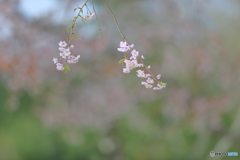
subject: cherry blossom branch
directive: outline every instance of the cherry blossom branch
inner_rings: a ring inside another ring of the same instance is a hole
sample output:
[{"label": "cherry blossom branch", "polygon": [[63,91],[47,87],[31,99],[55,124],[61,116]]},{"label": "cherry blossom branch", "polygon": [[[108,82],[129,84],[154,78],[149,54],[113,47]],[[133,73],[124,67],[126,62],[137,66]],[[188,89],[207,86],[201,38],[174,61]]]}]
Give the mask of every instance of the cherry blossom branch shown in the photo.
[{"label": "cherry blossom branch", "polygon": [[[161,75],[160,74],[156,76],[152,74],[151,70],[150,69],[150,65],[147,66],[143,61],[144,57],[143,55],[140,56],[138,50],[137,52],[134,48],[133,50],[134,44],[129,43],[124,35],[120,29],[118,22],[113,12],[105,0],[102,0],[102,1],[108,9],[110,13],[113,18],[119,33],[123,39],[124,40],[120,42],[120,48],[118,48],[119,53],[120,52],[124,52],[124,58],[119,61],[122,65],[125,63],[125,68],[123,68],[123,72],[125,73],[129,73],[135,69],[139,69],[135,72],[137,72],[137,76],[141,78],[145,78],[146,79],[140,83],[145,86],[147,88],[153,88],[153,90],[160,90],[166,87],[167,84],[159,81],[161,77]],[[91,13],[91,12],[88,7],[87,4],[89,0],[86,0],[82,7],[80,7],[74,8],[74,11],[79,10],[77,14],[73,19],[67,20],[68,21],[72,21],[71,25],[67,28],[67,32],[69,32],[69,38],[67,39],[67,43],[64,41],[60,41],[59,45],[60,55],[61,61],[59,61],[59,58],[53,58],[53,61],[56,65],[57,70],[63,70],[68,71],[70,70],[68,66],[69,63],[77,63],[79,58],[80,58],[80,55],[75,55],[69,51],[74,47],[74,46],[70,44],[71,41],[75,36],[78,37],[74,32],[74,29],[77,19],[81,18],[84,23],[87,19],[91,19],[94,15],[96,15],[96,19],[101,35],[103,41],[103,36],[94,5],[92,0],[92,5],[94,13]],[[87,15],[84,17],[80,14],[83,13],[83,8],[86,7],[87,9]],[[131,51],[131,56],[129,57],[125,54],[129,51]]]},{"label": "cherry blossom branch", "polygon": [[82,7],[75,8],[74,11],[77,9],[79,9],[79,11],[77,15],[78,16],[75,16],[74,19],[72,19],[73,22],[70,27],[70,31],[69,38],[67,40],[68,44],[67,42],[68,46],[70,46],[70,41],[74,38],[72,38],[74,35],[74,29],[76,22],[78,18],[75,18],[75,17],[79,17],[84,18],[82,17],[81,17],[80,13],[84,11],[82,10],[89,0],[86,0],[84,4],[83,3]]},{"label": "cherry blossom branch", "polygon": [[[123,70],[124,73],[130,73],[131,70],[135,68],[144,68],[149,72],[147,73],[143,73],[145,72],[141,70],[137,70],[138,74],[138,77],[147,78],[147,80],[142,82],[142,85],[145,85],[146,88],[152,88],[152,86],[154,90],[161,90],[161,89],[166,87],[167,84],[159,81],[159,80],[161,77],[161,75],[154,76],[150,70],[150,66],[145,65],[143,61],[144,58],[143,55],[141,57],[143,58],[139,58],[139,52],[136,52],[138,51],[132,49],[134,45],[129,43],[124,35],[120,29],[118,22],[113,12],[105,0],[102,0],[102,1],[108,9],[115,22],[115,23],[120,34],[123,39],[123,42],[120,42],[120,48],[117,49],[121,52],[124,52],[124,59],[120,60],[120,64],[121,63],[125,62],[126,66]],[[132,56],[131,55],[130,59],[127,59],[126,52],[129,51],[129,50],[133,51],[131,52]],[[156,86],[154,88],[152,84],[156,84]],[[141,62],[139,63],[138,64],[138,59]],[[142,74],[139,74],[140,73]]]},{"label": "cherry blossom branch", "polygon": [[[87,19],[91,19],[94,14],[95,13],[91,13],[87,5],[87,4],[89,0],[86,0],[84,4],[80,7],[74,8],[74,11],[79,10],[77,14],[73,19],[67,20],[64,22],[71,21],[72,21],[71,25],[67,28],[67,32],[69,32],[69,38],[67,39],[67,43],[64,41],[60,41],[59,43],[60,57],[58,58],[53,58],[53,61],[56,65],[57,70],[66,71],[70,71],[68,64],[73,63],[77,63],[80,57],[80,55],[76,55],[70,52],[71,49],[75,47],[74,46],[70,44],[71,40],[75,37],[80,38],[79,36],[74,33],[74,29],[77,19],[81,18],[84,23]],[[80,14],[83,13],[83,8],[86,7],[87,9],[87,15],[84,17]]]}]

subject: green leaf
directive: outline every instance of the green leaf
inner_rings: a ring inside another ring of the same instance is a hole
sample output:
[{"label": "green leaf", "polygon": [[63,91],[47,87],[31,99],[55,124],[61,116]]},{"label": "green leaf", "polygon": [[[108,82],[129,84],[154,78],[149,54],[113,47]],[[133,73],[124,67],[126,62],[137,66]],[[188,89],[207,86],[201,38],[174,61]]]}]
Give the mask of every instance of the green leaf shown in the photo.
[{"label": "green leaf", "polygon": [[72,21],[72,19],[68,19],[70,20],[65,20],[64,22]]},{"label": "green leaf", "polygon": [[74,35],[72,35],[69,40],[70,40],[70,41],[74,39]]},{"label": "green leaf", "polygon": [[82,18],[82,22],[84,22],[88,20],[82,17],[80,18]]},{"label": "green leaf", "polygon": [[77,9],[79,8],[74,8],[74,13]]},{"label": "green leaf", "polygon": [[123,65],[125,59],[120,59],[118,63]]},{"label": "green leaf", "polygon": [[67,63],[66,65],[65,63],[64,70],[66,72],[70,71],[70,69]]},{"label": "green leaf", "polygon": [[81,39],[81,37],[79,35],[75,34],[75,37],[79,39]]},{"label": "green leaf", "polygon": [[160,82],[158,83],[162,86],[167,86],[167,83]]},{"label": "green leaf", "polygon": [[67,29],[66,27],[66,32],[69,33],[70,29],[70,27],[68,27]]},{"label": "green leaf", "polygon": [[80,17],[76,16],[74,18],[75,20],[79,18]]}]

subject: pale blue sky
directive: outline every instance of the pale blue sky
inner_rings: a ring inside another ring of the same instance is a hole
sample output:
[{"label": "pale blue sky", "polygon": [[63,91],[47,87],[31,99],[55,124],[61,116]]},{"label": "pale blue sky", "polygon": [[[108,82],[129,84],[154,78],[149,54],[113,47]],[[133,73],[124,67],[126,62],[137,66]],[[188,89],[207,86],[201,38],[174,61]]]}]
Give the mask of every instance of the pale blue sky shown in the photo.
[{"label": "pale blue sky", "polygon": [[[20,3],[20,11],[25,15],[30,18],[37,18],[51,11],[57,10],[58,9],[62,7],[61,5],[62,3],[57,0],[21,0]],[[227,0],[209,0],[207,4],[207,5],[209,8],[216,7],[231,14],[232,12],[236,11],[236,7],[235,9],[234,6],[230,5]],[[189,0],[176,0],[179,4],[181,6],[185,6],[188,1]],[[60,15],[62,13],[58,11]],[[81,0],[78,1],[81,2]]]},{"label": "pale blue sky", "polygon": [[21,0],[20,7],[20,11],[24,13],[25,15],[36,18],[39,17],[45,13],[50,11],[56,9],[59,4],[58,4],[56,0]]}]

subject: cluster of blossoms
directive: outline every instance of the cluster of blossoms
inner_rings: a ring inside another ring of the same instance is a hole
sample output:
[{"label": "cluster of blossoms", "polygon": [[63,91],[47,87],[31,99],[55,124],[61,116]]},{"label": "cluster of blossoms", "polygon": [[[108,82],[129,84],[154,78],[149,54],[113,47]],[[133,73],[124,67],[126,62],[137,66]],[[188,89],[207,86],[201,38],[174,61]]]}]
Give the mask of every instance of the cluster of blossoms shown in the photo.
[{"label": "cluster of blossoms", "polygon": [[[141,78],[145,78],[145,81],[142,81],[141,84],[145,86],[147,88],[153,88],[153,90],[160,90],[166,87],[166,84],[159,81],[161,77],[161,75],[160,74],[155,77],[155,76],[151,74],[150,70],[150,66],[146,66],[143,62],[144,57],[143,55],[139,56],[139,52],[134,49],[133,50],[134,44],[131,44],[131,45],[126,42],[120,42],[120,48],[118,48],[119,53],[120,52],[124,52],[131,51],[131,56],[128,60],[125,56],[124,62],[125,64],[125,68],[123,68],[123,72],[126,73],[130,73],[131,71],[132,70],[136,68],[141,68],[136,71],[137,72],[137,76]],[[148,73],[146,73],[145,74],[144,69],[148,71]]]},{"label": "cluster of blossoms", "polygon": [[[57,70],[62,70],[60,71],[64,70],[64,62],[65,64],[68,63],[77,63],[80,57],[80,55],[75,55],[70,52],[70,49],[74,48],[73,44],[72,46],[71,44],[68,48],[67,46],[68,46],[66,42],[64,41],[60,41],[59,43],[60,57],[58,58],[53,58],[53,61],[56,65]],[[61,59],[61,60],[58,59],[62,58]]]},{"label": "cluster of blossoms", "polygon": [[[144,57],[143,55],[139,55],[139,52],[134,49],[134,44],[130,44],[126,41],[122,41],[121,43],[120,41],[120,48],[118,48],[119,53],[120,52],[124,52],[125,53],[125,58],[119,61],[122,63],[125,63],[125,67],[123,68],[123,72],[125,73],[129,73],[135,69],[136,69],[137,75],[139,77],[145,79],[140,83],[143,85],[147,88],[151,88],[154,90],[160,90],[166,87],[166,83],[160,82],[161,75],[160,74],[156,76],[153,75],[150,70],[150,66],[146,66],[143,61]],[[68,66],[68,64],[75,63],[77,63],[80,57],[80,55],[76,55],[72,54],[70,50],[75,46],[71,45],[70,46],[70,41],[75,37],[80,37],[73,32],[75,25],[75,24],[78,18],[81,18],[84,23],[87,20],[92,18],[95,14],[96,13],[91,13],[87,5],[88,0],[86,0],[83,6],[81,7],[74,8],[74,11],[79,10],[78,14],[73,19],[67,20],[65,21],[72,21],[71,25],[67,28],[67,32],[71,32],[69,33],[68,44],[64,41],[60,41],[59,43],[60,57],[58,58],[53,58],[53,61],[56,65],[57,70],[63,70],[67,71],[70,70]],[[86,7],[87,9],[87,15],[82,17],[81,13],[83,13],[83,8]],[[106,5],[114,18],[115,20],[115,17],[112,12],[108,5],[107,5],[105,1],[103,1]],[[129,58],[126,56],[126,52],[129,52],[127,51],[131,51],[131,55]],[[125,39],[120,30],[119,31],[120,33],[124,39]],[[119,27],[116,20],[115,21],[118,28],[119,30]],[[101,27],[100,30],[101,32]]]}]

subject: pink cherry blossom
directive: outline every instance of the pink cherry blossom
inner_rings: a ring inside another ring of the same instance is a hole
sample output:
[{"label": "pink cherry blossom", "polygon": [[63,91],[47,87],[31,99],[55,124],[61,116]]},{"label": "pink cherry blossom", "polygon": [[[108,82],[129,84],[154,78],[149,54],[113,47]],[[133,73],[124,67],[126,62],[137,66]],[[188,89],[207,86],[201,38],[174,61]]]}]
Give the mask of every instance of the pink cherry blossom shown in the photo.
[{"label": "pink cherry blossom", "polygon": [[148,84],[144,86],[147,88],[152,88],[153,86],[154,85]]},{"label": "pink cherry blossom", "polygon": [[132,59],[137,59],[137,58],[139,54],[140,53],[135,50],[135,49],[131,52],[132,56],[129,58]]},{"label": "pink cherry blossom", "polygon": [[54,64],[58,63],[58,59],[57,58],[53,58],[53,60]]},{"label": "pink cherry blossom", "polygon": [[80,57],[80,55],[76,56],[74,55],[70,55],[68,58],[67,62],[70,63],[77,63]]},{"label": "pink cherry blossom", "polygon": [[118,51],[122,52],[126,52],[130,50],[130,49],[134,47],[134,44],[128,45],[127,42],[120,42],[120,48],[118,48]]},{"label": "pink cherry blossom", "polygon": [[145,74],[145,77],[143,78],[147,78],[151,76],[151,74]]},{"label": "pink cherry blossom", "polygon": [[87,19],[91,19],[95,14],[96,13],[91,13],[87,15],[83,18]]},{"label": "pink cherry blossom", "polygon": [[157,74],[157,79],[160,79],[161,78],[161,74],[159,74],[158,76]]},{"label": "pink cherry blossom", "polygon": [[59,47],[59,51],[63,52],[65,49],[64,47]]},{"label": "pink cherry blossom", "polygon": [[118,51],[121,52],[127,52],[128,50],[128,48],[118,48]]},{"label": "pink cherry blossom", "polygon": [[147,83],[152,84],[154,83],[154,80],[148,77],[147,81],[146,79]]},{"label": "pink cherry blossom", "polygon": [[65,41],[60,41],[59,44],[59,46],[64,48],[65,46],[66,48],[67,44]]},{"label": "pink cherry blossom", "polygon": [[145,74],[144,71],[140,70],[137,70],[137,74],[138,72],[137,76],[143,78],[145,78]]},{"label": "pink cherry blossom", "polygon": [[143,81],[143,82],[140,83],[145,86],[147,88],[152,88],[154,86],[148,83]]},{"label": "pink cherry blossom", "polygon": [[162,84],[157,84],[157,87],[154,87],[153,90],[161,90],[162,89],[166,87],[161,85]]},{"label": "pink cherry blossom", "polygon": [[64,59],[66,59],[66,55],[64,53],[60,52],[60,56]]},{"label": "pink cherry blossom", "polygon": [[128,68],[123,68],[123,73],[130,73],[130,69]]},{"label": "pink cherry blossom", "polygon": [[56,66],[57,70],[62,70],[60,71],[64,70],[63,64],[61,63],[57,63]]},{"label": "pink cherry blossom", "polygon": [[66,48],[63,52],[63,53],[65,56],[69,56],[71,53],[69,47],[67,50]]}]

